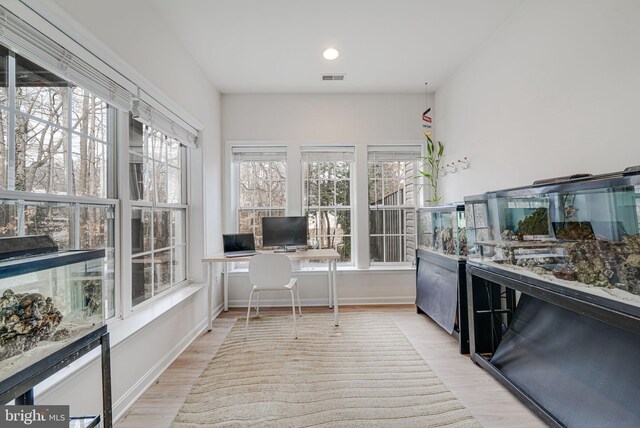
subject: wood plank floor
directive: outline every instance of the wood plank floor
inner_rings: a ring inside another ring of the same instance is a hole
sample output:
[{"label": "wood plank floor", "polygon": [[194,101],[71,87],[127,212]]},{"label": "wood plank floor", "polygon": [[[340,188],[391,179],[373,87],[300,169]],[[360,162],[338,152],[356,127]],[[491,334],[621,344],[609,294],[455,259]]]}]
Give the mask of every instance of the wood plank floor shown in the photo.
[{"label": "wood plank floor", "polygon": [[[543,423],[486,372],[472,363],[468,357],[458,354],[456,341],[426,316],[417,314],[414,305],[395,305],[391,306],[363,306],[341,307],[340,311],[383,311],[389,314],[417,351],[452,392],[485,427],[512,428],[545,427]],[[214,320],[213,332],[201,334],[191,345],[134,404],[117,424],[116,428],[169,427],[190,390],[191,386],[208,364],[239,317],[243,317],[246,310],[231,309]],[[309,308],[303,308],[303,312],[330,312],[327,308]],[[260,309],[266,313],[291,313],[286,309]]]}]

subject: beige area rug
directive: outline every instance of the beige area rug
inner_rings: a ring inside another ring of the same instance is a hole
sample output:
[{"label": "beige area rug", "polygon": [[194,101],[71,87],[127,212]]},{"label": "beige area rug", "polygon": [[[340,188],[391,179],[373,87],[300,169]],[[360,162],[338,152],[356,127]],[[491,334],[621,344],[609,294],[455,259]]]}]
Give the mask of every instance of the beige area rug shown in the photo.
[{"label": "beige area rug", "polygon": [[385,313],[345,313],[340,315],[341,326],[334,328],[331,314],[309,314],[298,320],[298,339],[293,338],[291,316],[267,315],[250,319],[248,338],[244,339],[244,318],[237,322],[217,353],[194,385],[173,423],[173,427],[204,427],[217,426],[250,427],[307,427],[311,426],[342,427],[475,427],[480,425],[425,363],[392,320]]}]

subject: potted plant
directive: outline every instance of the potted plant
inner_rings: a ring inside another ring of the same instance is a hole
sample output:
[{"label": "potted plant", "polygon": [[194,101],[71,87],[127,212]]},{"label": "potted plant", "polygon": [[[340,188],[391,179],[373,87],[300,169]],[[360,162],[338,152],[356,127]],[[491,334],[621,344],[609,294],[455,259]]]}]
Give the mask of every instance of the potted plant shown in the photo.
[{"label": "potted plant", "polygon": [[443,199],[438,193],[438,182],[440,170],[440,164],[443,156],[444,146],[440,141],[434,142],[426,132],[425,136],[427,140],[426,148],[427,156],[420,159],[423,161],[424,170],[419,170],[419,173],[426,178],[431,191],[430,192],[430,198],[426,201],[431,205],[436,205]]}]

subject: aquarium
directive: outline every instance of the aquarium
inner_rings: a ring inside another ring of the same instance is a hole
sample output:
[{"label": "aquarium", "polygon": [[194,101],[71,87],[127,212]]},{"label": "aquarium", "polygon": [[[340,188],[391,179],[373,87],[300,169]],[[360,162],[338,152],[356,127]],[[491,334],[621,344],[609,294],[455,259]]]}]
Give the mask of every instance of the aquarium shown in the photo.
[{"label": "aquarium", "polygon": [[465,228],[465,207],[461,204],[452,204],[448,205],[418,208],[417,212],[418,224],[417,231],[418,249],[428,250],[456,258],[461,258],[466,257],[467,251],[467,244]]},{"label": "aquarium", "polygon": [[48,356],[85,335],[104,325],[103,277],[104,271],[104,250],[58,252],[8,260],[0,262],[0,381],[11,376]]},{"label": "aquarium", "polygon": [[562,291],[581,292],[617,303],[622,311],[640,314],[640,263],[640,173],[631,171],[568,180],[488,193],[479,197],[465,197],[470,260],[560,286]]}]

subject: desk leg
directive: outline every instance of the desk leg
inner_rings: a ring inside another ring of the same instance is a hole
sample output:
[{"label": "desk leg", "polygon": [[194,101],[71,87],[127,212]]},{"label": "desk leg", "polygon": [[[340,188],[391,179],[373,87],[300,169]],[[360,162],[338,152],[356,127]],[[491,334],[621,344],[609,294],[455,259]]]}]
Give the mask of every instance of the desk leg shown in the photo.
[{"label": "desk leg", "polygon": [[337,326],[339,325],[339,309],[336,286],[336,279],[337,261],[333,260],[331,264],[334,266],[331,270],[332,281],[331,279],[332,287],[333,302],[334,318],[334,325]]},{"label": "desk leg", "polygon": [[332,265],[332,261],[328,259],[328,272],[327,270],[328,275],[327,279],[328,291],[328,305],[330,309],[333,308],[333,298],[332,294],[333,292],[332,277],[331,273]]},{"label": "desk leg", "polygon": [[227,312],[228,310],[228,264],[227,262],[223,262],[223,275],[222,279],[223,283],[223,293],[224,307],[224,311]]},{"label": "desk leg", "polygon": [[208,328],[207,326],[208,331],[212,331],[212,316],[213,294],[213,285],[214,281],[213,274],[213,263],[209,262],[207,265],[207,273],[208,289],[207,300],[208,298],[207,307],[207,316]]}]

